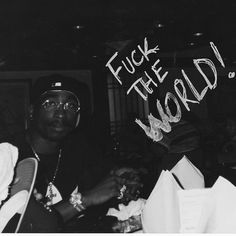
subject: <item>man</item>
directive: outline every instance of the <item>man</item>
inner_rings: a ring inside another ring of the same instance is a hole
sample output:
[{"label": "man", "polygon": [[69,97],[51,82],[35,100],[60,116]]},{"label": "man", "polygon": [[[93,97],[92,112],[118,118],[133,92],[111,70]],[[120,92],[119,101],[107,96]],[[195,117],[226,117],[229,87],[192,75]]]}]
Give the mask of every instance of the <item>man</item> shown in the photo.
[{"label": "man", "polygon": [[[84,85],[69,77],[65,77],[60,75],[53,75],[46,77],[42,77],[37,80],[32,90],[30,110],[30,125],[24,136],[14,142],[19,149],[19,160],[32,156],[38,160],[39,166],[34,192],[25,215],[25,219],[22,225],[21,232],[59,232],[64,226],[66,222],[84,213],[93,206],[100,205],[114,198],[124,194],[124,186],[131,186],[130,199],[138,185],[138,181],[128,180],[117,175],[115,170],[109,173],[103,180],[99,181],[101,177],[95,170],[99,167],[93,150],[83,138],[84,137],[76,134],[76,140],[72,140],[73,132],[80,122],[81,115],[85,107],[86,97]],[[127,171],[125,168],[123,172]]]}]

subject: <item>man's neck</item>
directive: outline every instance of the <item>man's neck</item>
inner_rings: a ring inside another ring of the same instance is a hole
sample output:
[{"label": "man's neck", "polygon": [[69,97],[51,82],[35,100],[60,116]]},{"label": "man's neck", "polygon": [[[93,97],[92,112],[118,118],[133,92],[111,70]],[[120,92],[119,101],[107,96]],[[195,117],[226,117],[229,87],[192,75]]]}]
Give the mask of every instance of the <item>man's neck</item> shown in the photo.
[{"label": "man's neck", "polygon": [[30,144],[36,153],[45,154],[49,154],[54,153],[58,151],[60,147],[60,143],[55,141],[48,140],[44,138],[37,133],[33,131],[29,130],[28,134],[27,132],[27,137],[29,141]]}]

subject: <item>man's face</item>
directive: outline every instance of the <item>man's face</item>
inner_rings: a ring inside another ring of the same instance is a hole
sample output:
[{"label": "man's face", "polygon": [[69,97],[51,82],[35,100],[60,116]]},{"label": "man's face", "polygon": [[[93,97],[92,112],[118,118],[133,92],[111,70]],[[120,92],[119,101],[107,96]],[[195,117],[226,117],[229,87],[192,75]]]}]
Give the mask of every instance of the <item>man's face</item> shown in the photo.
[{"label": "man's face", "polygon": [[76,98],[72,93],[65,91],[49,91],[41,97],[39,103],[34,106],[33,118],[34,126],[37,132],[44,138],[53,141],[60,141],[68,135],[76,126],[77,119],[79,119],[79,112],[78,108],[80,107],[79,101]]}]

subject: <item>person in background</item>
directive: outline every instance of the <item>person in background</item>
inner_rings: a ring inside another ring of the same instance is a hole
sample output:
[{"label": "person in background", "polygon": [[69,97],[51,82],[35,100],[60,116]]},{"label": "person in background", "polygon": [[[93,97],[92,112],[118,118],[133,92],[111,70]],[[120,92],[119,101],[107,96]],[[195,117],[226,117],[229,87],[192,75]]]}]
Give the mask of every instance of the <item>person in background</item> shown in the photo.
[{"label": "person in background", "polygon": [[117,198],[121,198],[125,194],[127,199],[135,199],[136,191],[140,184],[138,178],[134,179],[128,179],[123,174],[129,172],[135,172],[134,170],[127,168],[114,169],[109,171],[112,163],[102,163],[106,168],[100,168],[102,159],[95,151],[95,146],[91,146],[85,136],[76,130],[79,125],[85,109],[86,102],[89,96],[87,87],[83,84],[72,78],[56,74],[39,78],[34,85],[31,94],[31,104],[29,109],[30,123],[26,132],[19,137],[14,137],[13,144],[19,148],[19,160],[29,157],[35,157],[38,161],[38,171],[34,191],[25,214],[24,220],[20,232],[62,232],[66,227],[67,223],[76,218],[85,215],[92,208],[103,204]]},{"label": "person in background", "polygon": [[[201,133],[202,121],[193,112],[189,111],[182,111],[182,115],[181,120],[176,123],[170,123],[171,127],[171,131],[168,133],[163,132],[163,138],[158,142],[152,142],[150,148],[155,155],[160,159],[160,163],[158,169],[158,177],[162,170],[171,170],[178,162],[185,155],[200,171],[204,171],[204,164],[202,144],[202,131]],[[173,115],[177,113],[175,104],[170,102],[169,107]],[[162,98],[160,102],[164,103],[164,98]]]}]

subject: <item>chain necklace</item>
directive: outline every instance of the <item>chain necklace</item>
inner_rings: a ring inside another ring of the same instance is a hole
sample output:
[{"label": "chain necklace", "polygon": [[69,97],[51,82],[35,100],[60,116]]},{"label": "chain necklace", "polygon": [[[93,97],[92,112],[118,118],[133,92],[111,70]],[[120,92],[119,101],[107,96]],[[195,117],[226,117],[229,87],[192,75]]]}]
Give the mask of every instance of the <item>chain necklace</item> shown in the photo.
[{"label": "chain necklace", "polygon": [[[45,197],[47,197],[47,200],[46,205],[48,206],[53,205],[53,198],[56,197],[56,194],[53,193],[53,186],[55,179],[56,178],[60,163],[61,159],[61,155],[62,151],[60,148],[59,153],[57,163],[54,173],[52,180],[48,183],[48,190],[49,194]],[[36,159],[40,162],[40,158],[39,155],[38,155],[33,147],[33,146],[30,142],[30,145]]]},{"label": "chain necklace", "polygon": [[53,198],[56,197],[56,194],[53,194],[53,189],[52,189],[55,179],[56,178],[59,167],[60,162],[61,158],[61,154],[62,150],[60,148],[59,152],[57,164],[52,180],[53,181],[50,181],[48,185],[49,193],[47,197],[47,201],[46,205],[53,205]]}]

